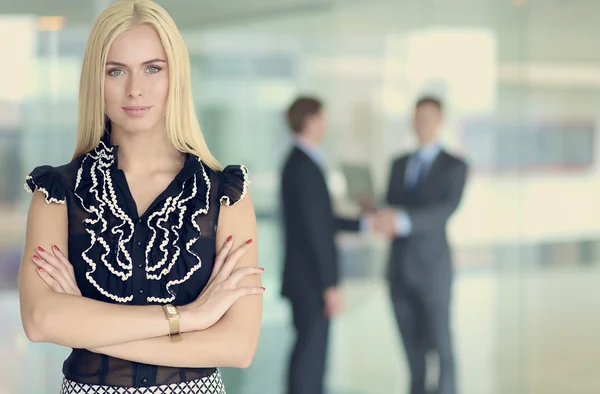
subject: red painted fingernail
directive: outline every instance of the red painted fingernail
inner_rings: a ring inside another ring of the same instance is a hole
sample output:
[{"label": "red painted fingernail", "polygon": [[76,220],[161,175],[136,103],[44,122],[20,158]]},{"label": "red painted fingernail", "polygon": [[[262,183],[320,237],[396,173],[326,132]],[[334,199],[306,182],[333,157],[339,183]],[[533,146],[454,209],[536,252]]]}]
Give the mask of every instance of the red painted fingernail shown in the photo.
[{"label": "red painted fingernail", "polygon": [[37,248],[39,252],[45,252],[45,251],[42,247],[38,246],[38,248]]},{"label": "red painted fingernail", "polygon": [[263,291],[267,290],[263,287],[261,287],[261,290]]},{"label": "red painted fingernail", "polygon": [[33,259],[35,260],[39,260],[40,259],[37,255],[33,255]]},{"label": "red painted fingernail", "polygon": [[41,267],[37,267],[38,271],[43,271],[43,268]]},{"label": "red painted fingernail", "polygon": [[250,244],[254,241],[252,239],[248,239],[250,240],[246,241],[246,244]]},{"label": "red painted fingernail", "polygon": [[53,245],[53,247],[56,251],[60,251],[59,247],[57,245]]},{"label": "red painted fingernail", "polygon": [[227,242],[230,242],[232,240],[232,236],[231,235],[227,238]]},{"label": "red painted fingernail", "polygon": [[264,268],[260,267],[262,268],[259,268],[260,271],[264,271]]}]

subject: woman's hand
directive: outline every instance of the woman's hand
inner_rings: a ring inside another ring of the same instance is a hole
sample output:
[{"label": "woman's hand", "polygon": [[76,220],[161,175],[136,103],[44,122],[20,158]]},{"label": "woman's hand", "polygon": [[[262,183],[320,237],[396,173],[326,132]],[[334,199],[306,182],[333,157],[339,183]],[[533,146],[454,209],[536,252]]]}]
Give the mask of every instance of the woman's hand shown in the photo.
[{"label": "woman's hand", "polygon": [[[239,260],[251,246],[252,240],[248,241],[236,249],[232,251],[233,241],[230,236],[216,257],[213,269],[210,279],[198,298],[190,304],[179,308],[182,315],[182,332],[201,330],[208,328],[217,322],[237,300],[244,296],[260,294],[265,291],[264,287],[238,287],[239,282],[247,276],[260,274],[265,270],[254,267],[244,267],[233,270]],[[51,253],[38,246],[37,253],[32,259],[37,268],[37,273],[46,284],[55,292],[81,296],[81,293],[76,283],[73,267],[57,246],[53,246]]]},{"label": "woman's hand", "polygon": [[37,250],[37,254],[32,257],[33,262],[37,267],[37,273],[46,284],[54,291],[58,293],[63,293],[72,295],[81,296],[81,293],[76,283],[73,267],[66,257],[55,244],[52,248],[52,253],[46,251],[42,248],[38,246]]},{"label": "woman's hand", "polygon": [[207,329],[217,322],[237,300],[245,296],[263,294],[265,287],[238,286],[241,280],[248,276],[261,274],[265,269],[254,267],[243,267],[234,270],[236,264],[251,246],[252,240],[248,241],[232,252],[233,242],[231,235],[216,257],[212,273],[210,279],[198,298],[190,304],[179,308],[182,315],[182,331],[194,331]]}]

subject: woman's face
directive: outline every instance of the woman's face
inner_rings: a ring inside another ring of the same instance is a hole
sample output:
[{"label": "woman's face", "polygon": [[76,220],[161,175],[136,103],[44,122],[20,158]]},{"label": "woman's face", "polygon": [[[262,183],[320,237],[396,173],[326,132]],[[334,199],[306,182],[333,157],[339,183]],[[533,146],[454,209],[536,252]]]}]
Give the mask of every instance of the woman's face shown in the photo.
[{"label": "woman's face", "polygon": [[113,42],[108,54],[105,72],[104,97],[107,116],[111,121],[113,129],[117,127],[129,132],[137,133],[154,130],[159,127],[164,127],[165,111],[169,87],[169,73],[166,54],[158,33],[149,25],[140,25],[118,36]]}]

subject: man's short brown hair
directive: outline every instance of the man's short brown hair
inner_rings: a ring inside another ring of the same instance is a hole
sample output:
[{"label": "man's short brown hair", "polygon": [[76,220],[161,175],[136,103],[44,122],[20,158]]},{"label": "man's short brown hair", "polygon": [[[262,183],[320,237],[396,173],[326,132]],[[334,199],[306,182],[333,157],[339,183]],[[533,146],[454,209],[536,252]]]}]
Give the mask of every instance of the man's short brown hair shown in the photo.
[{"label": "man's short brown hair", "polygon": [[419,98],[415,105],[417,109],[423,105],[427,105],[427,104],[435,106],[440,112],[443,112],[443,106],[442,102],[439,98],[432,96],[424,96],[420,98]]},{"label": "man's short brown hair", "polygon": [[323,105],[321,101],[312,97],[298,97],[291,105],[287,111],[287,120],[290,128],[294,134],[300,134],[304,129],[307,116],[318,114],[323,109]]}]

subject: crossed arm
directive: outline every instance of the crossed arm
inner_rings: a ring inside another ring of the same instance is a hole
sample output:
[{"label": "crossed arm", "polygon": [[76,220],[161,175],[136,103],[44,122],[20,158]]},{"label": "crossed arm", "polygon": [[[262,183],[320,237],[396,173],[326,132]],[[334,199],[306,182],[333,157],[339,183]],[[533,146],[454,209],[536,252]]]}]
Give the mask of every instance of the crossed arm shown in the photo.
[{"label": "crossed arm", "polygon": [[[186,331],[185,315],[181,315],[184,341],[174,344],[167,338],[168,326],[161,306],[138,306],[116,305],[53,291],[38,275],[32,257],[40,246],[48,251],[56,244],[61,250],[68,251],[68,223],[66,206],[56,204],[45,204],[43,193],[35,193],[28,213],[25,251],[19,274],[19,291],[23,326],[29,339],[36,342],[48,342],[75,348],[84,348],[128,360],[158,365],[181,367],[247,367],[252,360],[258,341],[262,309],[262,296],[243,297],[233,304],[217,323],[202,331]],[[256,240],[256,222],[250,195],[231,207],[222,207],[216,239],[216,245],[223,245],[230,234],[236,244],[241,244],[248,239]],[[256,267],[258,263],[257,247],[252,247],[237,263],[236,267]],[[255,275],[246,277],[240,282],[240,286],[260,286],[260,278]]]}]

